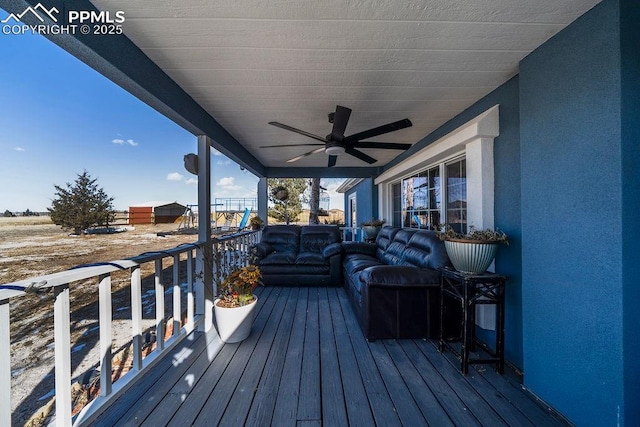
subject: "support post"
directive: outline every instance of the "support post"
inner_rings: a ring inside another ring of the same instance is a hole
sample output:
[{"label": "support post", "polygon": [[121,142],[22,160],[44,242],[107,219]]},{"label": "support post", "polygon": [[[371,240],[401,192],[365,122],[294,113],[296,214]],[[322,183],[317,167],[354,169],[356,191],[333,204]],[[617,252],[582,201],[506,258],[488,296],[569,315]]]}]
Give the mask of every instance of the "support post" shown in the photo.
[{"label": "support post", "polygon": [[211,174],[210,139],[205,135],[198,135],[198,238],[201,248],[197,251],[196,268],[196,315],[204,315],[204,323],[199,327],[206,331],[210,330],[213,325],[213,302],[216,291],[212,279],[212,266],[213,262],[211,250]]},{"label": "support post", "polygon": [[258,214],[264,221],[265,225],[267,225],[268,219],[268,192],[267,177],[260,177],[257,186],[257,196],[258,210]]}]

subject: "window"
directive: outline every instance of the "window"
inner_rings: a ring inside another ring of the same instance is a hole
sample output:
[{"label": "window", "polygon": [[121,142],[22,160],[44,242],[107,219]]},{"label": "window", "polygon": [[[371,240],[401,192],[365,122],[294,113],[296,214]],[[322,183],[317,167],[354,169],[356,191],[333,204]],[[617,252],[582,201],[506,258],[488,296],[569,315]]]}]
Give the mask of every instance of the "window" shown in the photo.
[{"label": "window", "polygon": [[445,165],[447,183],[446,192],[447,196],[446,217],[446,223],[450,225],[457,233],[467,233],[467,191],[466,168],[466,160],[462,160]]},{"label": "window", "polygon": [[[392,219],[394,226],[429,227],[439,223],[449,223],[460,231],[464,231],[472,225],[477,228],[494,228],[494,138],[499,135],[499,106],[495,105],[446,135],[432,142],[388,168],[374,180],[379,190],[379,215],[383,218]],[[416,220],[410,211],[409,206],[416,212],[416,207],[420,207]],[[416,198],[406,193],[420,191]]]},{"label": "window", "polygon": [[[429,229],[437,229],[441,224],[449,223],[458,231],[466,231],[467,218],[466,211],[466,161],[462,159],[451,162],[440,164],[419,172],[412,176],[404,179],[399,183],[393,184],[392,189],[394,200],[394,225],[398,224],[403,227]],[[400,210],[397,214],[396,205],[400,205]],[[399,196],[400,202],[395,199]],[[443,200],[447,201],[445,206]]]}]

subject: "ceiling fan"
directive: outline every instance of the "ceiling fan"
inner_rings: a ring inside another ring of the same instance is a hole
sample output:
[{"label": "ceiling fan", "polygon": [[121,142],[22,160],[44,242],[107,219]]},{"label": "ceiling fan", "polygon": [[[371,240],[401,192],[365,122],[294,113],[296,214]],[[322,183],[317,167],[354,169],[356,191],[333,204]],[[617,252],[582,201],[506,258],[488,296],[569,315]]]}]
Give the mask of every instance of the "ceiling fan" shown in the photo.
[{"label": "ceiling fan", "polygon": [[410,119],[405,119],[367,130],[345,137],[344,133],[352,111],[348,108],[337,104],[335,112],[329,113],[329,122],[333,124],[331,133],[323,137],[277,122],[269,122],[269,124],[283,129],[303,135],[322,142],[322,144],[300,144],[269,146],[261,146],[260,148],[309,146],[320,146],[318,148],[288,160],[291,163],[313,154],[324,152],[329,155],[328,167],[335,166],[338,155],[346,153],[372,165],[377,161],[357,148],[367,148],[386,149],[405,150],[411,147],[411,144],[391,143],[363,141],[363,140],[412,126]]}]

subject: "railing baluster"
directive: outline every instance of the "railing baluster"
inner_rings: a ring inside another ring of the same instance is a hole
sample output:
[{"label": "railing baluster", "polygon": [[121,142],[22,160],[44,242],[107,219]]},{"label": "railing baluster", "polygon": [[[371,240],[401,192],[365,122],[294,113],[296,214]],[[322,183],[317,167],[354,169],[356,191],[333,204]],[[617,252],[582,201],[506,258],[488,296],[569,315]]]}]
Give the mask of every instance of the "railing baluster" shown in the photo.
[{"label": "railing baluster", "polygon": [[160,352],[164,347],[164,339],[165,325],[164,321],[165,313],[165,306],[164,286],[162,282],[162,259],[155,260],[155,288],[156,320],[156,347]]},{"label": "railing baluster", "polygon": [[194,314],[195,304],[194,297],[193,274],[193,250],[189,250],[187,253],[187,324],[191,329],[194,325]]},{"label": "railing baluster", "polygon": [[180,254],[173,255],[173,324],[172,335],[175,336],[180,332],[182,318],[181,295],[181,288],[179,278],[179,274]]},{"label": "railing baluster", "polygon": [[0,300],[0,425],[11,426],[11,376],[10,337],[10,299]]},{"label": "railing baluster", "polygon": [[66,284],[55,287],[54,294],[54,325],[55,361],[56,425],[67,427],[71,425],[71,365],[70,342],[70,316],[69,285]]},{"label": "railing baluster", "polygon": [[141,273],[140,266],[138,265],[131,268],[130,285],[131,283],[131,304],[132,326],[133,356],[133,367],[131,368],[138,371],[142,369],[142,348],[143,344],[142,329],[142,296]]},{"label": "railing baluster", "polygon": [[111,274],[99,275],[99,316],[100,338],[100,353],[101,357],[100,370],[100,395],[105,396],[111,394],[112,388],[112,306],[111,283]]},{"label": "railing baluster", "polygon": [[223,266],[220,259],[220,252],[219,254],[220,248],[219,244],[216,240],[213,244],[212,256],[211,263],[213,271],[212,272],[213,279],[214,295],[217,295],[218,290],[218,286],[221,278],[224,274]]}]

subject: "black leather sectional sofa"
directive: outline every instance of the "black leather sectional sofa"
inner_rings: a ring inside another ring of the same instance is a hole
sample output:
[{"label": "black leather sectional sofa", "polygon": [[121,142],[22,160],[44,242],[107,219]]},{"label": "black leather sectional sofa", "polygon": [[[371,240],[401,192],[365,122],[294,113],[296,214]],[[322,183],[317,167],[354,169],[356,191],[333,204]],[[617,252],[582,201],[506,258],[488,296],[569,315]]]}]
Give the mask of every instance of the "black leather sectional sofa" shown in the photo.
[{"label": "black leather sectional sofa", "polygon": [[312,226],[282,225],[266,226],[262,233],[261,242],[253,247],[252,250],[262,274],[262,280],[265,285],[296,286],[340,286],[342,282],[341,277],[341,235],[337,226],[324,225]]},{"label": "black leather sectional sofa", "polygon": [[364,334],[368,340],[392,338],[437,338],[439,333],[440,317],[440,275],[439,268],[450,264],[444,245],[435,232],[427,230],[404,229],[384,227],[377,236],[375,243],[343,242],[343,273],[345,280],[345,287]]},{"label": "black leather sectional sofa", "polygon": [[437,338],[440,324],[440,273],[437,268],[450,264],[444,245],[434,231],[384,227],[378,235],[375,243],[342,242],[339,230],[334,226],[267,226],[263,231],[261,242],[252,249],[260,267],[265,285],[296,286],[344,286],[365,336],[369,340],[393,338]]}]

